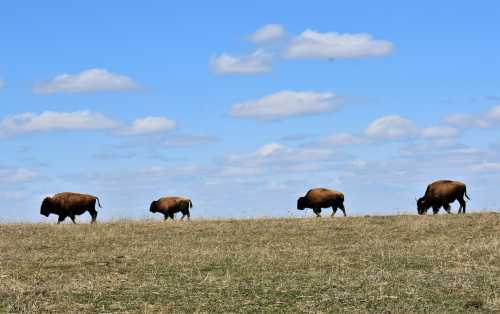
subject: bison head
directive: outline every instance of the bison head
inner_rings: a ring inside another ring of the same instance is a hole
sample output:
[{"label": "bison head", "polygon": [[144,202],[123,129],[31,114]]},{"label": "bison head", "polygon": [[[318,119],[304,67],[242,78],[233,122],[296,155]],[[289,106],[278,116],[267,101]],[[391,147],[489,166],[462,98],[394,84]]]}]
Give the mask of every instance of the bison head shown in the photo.
[{"label": "bison head", "polygon": [[150,206],[150,212],[155,213],[157,212],[157,201],[153,201]]},{"label": "bison head", "polygon": [[417,210],[419,215],[421,215],[425,214],[430,206],[427,205],[425,197],[422,197],[417,200]]},{"label": "bison head", "polygon": [[297,202],[297,209],[302,210],[304,210],[307,206],[307,202],[305,197],[300,197]]},{"label": "bison head", "polygon": [[43,201],[41,207],[40,214],[45,216],[48,217],[51,212],[53,208],[53,201],[51,197],[46,197]]}]

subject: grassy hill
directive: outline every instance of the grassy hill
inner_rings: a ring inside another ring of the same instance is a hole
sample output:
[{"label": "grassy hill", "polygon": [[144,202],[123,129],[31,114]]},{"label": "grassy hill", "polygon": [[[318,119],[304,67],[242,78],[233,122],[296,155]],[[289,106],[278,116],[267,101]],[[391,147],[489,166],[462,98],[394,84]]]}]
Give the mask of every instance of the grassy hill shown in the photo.
[{"label": "grassy hill", "polygon": [[500,313],[500,213],[464,215],[369,217],[306,219],[268,219],[177,222],[141,221],[121,221],[94,225],[8,224],[0,225],[0,313],[111,313],[233,312],[326,312],[407,313],[411,312],[456,313]]}]

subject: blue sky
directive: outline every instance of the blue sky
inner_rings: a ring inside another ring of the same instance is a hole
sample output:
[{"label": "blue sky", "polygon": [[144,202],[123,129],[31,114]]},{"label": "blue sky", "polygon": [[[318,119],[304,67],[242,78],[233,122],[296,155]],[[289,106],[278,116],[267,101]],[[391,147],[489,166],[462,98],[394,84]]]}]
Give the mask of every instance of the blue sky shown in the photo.
[{"label": "blue sky", "polygon": [[414,4],[392,1],[335,3],[329,0],[286,3],[218,1],[214,3],[148,1],[134,2],[112,1],[19,1],[0,4],[0,220],[40,220],[39,207],[42,197],[62,191],[77,191],[99,195],[104,206],[100,218],[150,217],[147,209],[150,201],[164,195],[184,195],[193,198],[193,217],[303,216],[295,208],[297,198],[313,187],[323,186],[345,192],[348,214],[381,214],[416,211],[414,198],[424,193],[427,183],[444,178],[462,180],[467,184],[473,210],[498,209],[497,190],[500,183],[500,40],[500,4],[493,1],[470,3],[420,1]]}]

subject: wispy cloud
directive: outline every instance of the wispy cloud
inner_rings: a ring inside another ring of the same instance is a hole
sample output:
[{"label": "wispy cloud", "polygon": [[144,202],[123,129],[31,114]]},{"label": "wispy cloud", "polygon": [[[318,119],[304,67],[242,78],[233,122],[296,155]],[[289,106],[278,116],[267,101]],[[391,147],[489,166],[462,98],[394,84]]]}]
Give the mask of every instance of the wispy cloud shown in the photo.
[{"label": "wispy cloud", "polygon": [[346,99],[329,92],[299,91],[291,91],[285,90],[264,97],[256,100],[251,100],[233,105],[231,109],[230,114],[235,117],[248,117],[266,120],[273,119],[311,114],[317,114],[325,112],[330,112],[336,110]]},{"label": "wispy cloud", "polygon": [[230,177],[251,176],[263,174],[274,174],[280,172],[294,172],[317,171],[320,169],[318,163],[330,160],[333,157],[340,157],[335,155],[328,149],[306,147],[300,148],[291,148],[278,143],[269,143],[258,148],[253,152],[245,154],[234,154],[230,155],[225,158],[224,166],[221,172],[222,176]]},{"label": "wispy cloud", "polygon": [[344,133],[339,133],[328,136],[321,140],[321,143],[327,145],[354,145],[361,144],[366,142],[366,140],[360,136],[357,136],[350,133]]},{"label": "wispy cloud", "polygon": [[218,75],[239,74],[247,74],[251,75],[256,74],[266,73],[271,71],[271,66],[272,58],[270,54],[268,54],[261,50],[258,50],[249,55],[236,56],[225,53],[214,56],[210,59],[210,68],[212,72]]},{"label": "wispy cloud", "polygon": [[10,137],[23,134],[31,133],[57,131],[80,131],[103,130],[113,130],[116,134],[124,136],[131,135],[143,135],[155,133],[163,133],[175,129],[176,122],[166,117],[147,117],[139,118],[129,123],[120,122],[112,119],[106,116],[101,113],[89,111],[59,112],[46,111],[41,113],[23,113],[5,117],[0,122],[0,137]]},{"label": "wispy cloud", "polygon": [[385,40],[379,40],[373,39],[372,35],[366,33],[344,34],[333,32],[323,33],[308,29],[298,36],[294,38],[285,53],[286,57],[291,58],[348,58],[375,57],[384,56],[390,54],[394,48],[394,44]]},{"label": "wispy cloud", "polygon": [[283,26],[279,24],[268,24],[258,29],[252,34],[249,37],[250,40],[256,43],[262,43],[274,41],[282,38],[285,34],[285,30]]},{"label": "wispy cloud", "polygon": [[119,131],[120,134],[125,135],[142,135],[156,133],[161,133],[165,132],[170,131],[176,128],[176,122],[172,120],[165,117],[158,117],[148,116],[150,117],[139,118],[135,120],[128,126],[122,127]]},{"label": "wispy cloud", "polygon": [[404,139],[416,135],[417,129],[414,123],[410,120],[402,117],[398,115],[387,115],[379,118],[375,120],[365,129],[364,133],[367,137],[372,139],[389,140],[393,140]]},{"label": "wispy cloud", "polygon": [[138,83],[126,76],[110,72],[105,69],[93,68],[95,69],[88,69],[76,74],[60,74],[52,79],[35,83],[33,87],[33,91],[38,94],[69,93],[98,92],[103,91],[125,91],[138,90],[140,87]]},{"label": "wispy cloud", "polygon": [[469,170],[476,172],[500,172],[500,162],[483,162],[478,164],[470,166]]},{"label": "wispy cloud", "polygon": [[108,129],[116,128],[118,125],[115,121],[99,113],[88,111],[66,112],[57,112],[48,111],[37,114],[35,113],[24,113],[5,117],[0,122],[0,136],[12,136],[20,134],[39,132],[44,132],[62,130],[85,130]]},{"label": "wispy cloud", "polygon": [[191,147],[197,145],[212,143],[216,141],[215,137],[205,134],[179,134],[170,137],[163,141],[162,146],[167,147],[177,147],[175,148]]},{"label": "wispy cloud", "polygon": [[438,141],[454,139],[459,135],[459,129],[448,126],[437,126],[422,128],[417,127],[415,123],[409,119],[398,115],[387,115],[376,119],[369,124],[363,131],[358,134],[354,134],[345,132],[330,135],[318,141],[323,145],[354,145],[376,143],[382,141],[402,141],[414,139]]},{"label": "wispy cloud", "polygon": [[23,168],[10,168],[0,167],[0,183],[15,183],[26,182],[31,180],[38,176],[37,172],[29,169]]},{"label": "wispy cloud", "polygon": [[477,114],[470,114],[460,113],[452,114],[446,117],[444,121],[449,124],[459,128],[470,128],[474,127],[481,128],[487,128],[496,127],[500,125],[500,105],[492,107],[485,112]]},{"label": "wispy cloud", "polygon": [[421,132],[422,137],[432,139],[447,138],[451,138],[455,137],[459,134],[459,130],[457,128],[444,126],[442,127],[430,127],[422,129]]}]

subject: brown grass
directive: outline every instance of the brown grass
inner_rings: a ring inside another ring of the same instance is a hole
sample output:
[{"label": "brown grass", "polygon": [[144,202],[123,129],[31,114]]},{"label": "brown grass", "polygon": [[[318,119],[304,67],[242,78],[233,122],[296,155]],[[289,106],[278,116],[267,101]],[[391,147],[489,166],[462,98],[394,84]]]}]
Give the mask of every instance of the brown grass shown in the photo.
[{"label": "brown grass", "polygon": [[423,312],[442,313],[500,313],[500,214],[484,214],[427,216],[359,217],[347,218],[235,220],[179,222],[123,221],[90,225],[13,224],[0,226],[0,313],[158,313],[183,312],[283,312],[409,313]]}]

